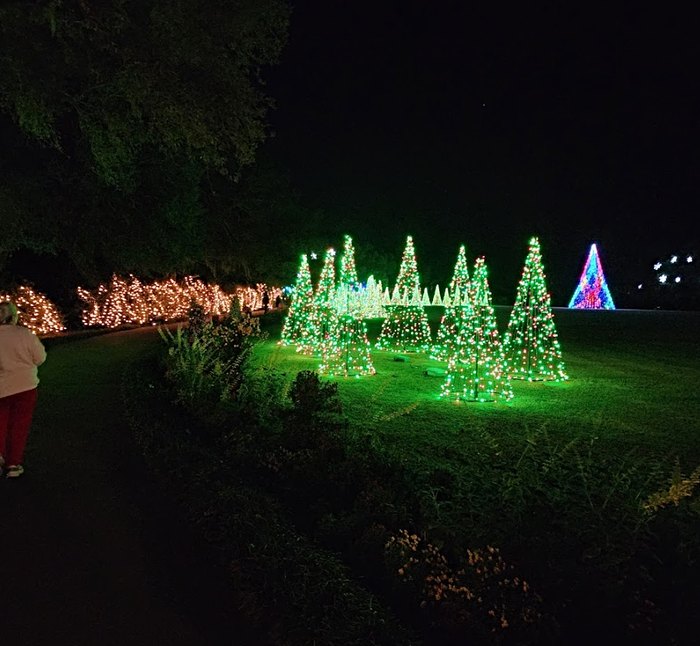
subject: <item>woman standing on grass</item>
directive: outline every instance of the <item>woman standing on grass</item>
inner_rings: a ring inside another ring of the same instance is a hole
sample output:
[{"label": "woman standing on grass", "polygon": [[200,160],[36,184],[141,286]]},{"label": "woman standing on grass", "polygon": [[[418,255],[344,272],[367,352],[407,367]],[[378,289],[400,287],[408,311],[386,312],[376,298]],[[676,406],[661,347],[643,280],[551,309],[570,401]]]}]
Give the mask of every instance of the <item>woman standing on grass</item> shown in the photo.
[{"label": "woman standing on grass", "polygon": [[17,307],[10,301],[0,302],[0,473],[6,467],[6,478],[15,478],[21,476],[24,471],[22,461],[37,397],[37,386],[39,382],[36,368],[46,360],[46,354],[43,344],[29,329],[17,325],[18,317]]}]

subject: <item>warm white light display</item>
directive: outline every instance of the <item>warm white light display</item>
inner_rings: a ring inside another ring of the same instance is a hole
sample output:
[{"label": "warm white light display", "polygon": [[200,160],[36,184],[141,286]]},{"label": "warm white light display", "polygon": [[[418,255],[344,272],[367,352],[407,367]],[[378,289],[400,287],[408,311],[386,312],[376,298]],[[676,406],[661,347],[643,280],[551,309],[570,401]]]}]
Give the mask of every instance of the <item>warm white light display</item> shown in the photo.
[{"label": "warm white light display", "polygon": [[693,262],[693,258],[690,254],[689,256],[687,256],[686,261],[687,263],[691,263]]},{"label": "warm white light display", "polygon": [[678,259],[679,258],[675,255],[673,255],[670,260],[670,263],[674,264],[677,263]]},{"label": "warm white light display", "polygon": [[0,302],[8,300],[14,302],[18,309],[19,319],[19,324],[28,328],[36,334],[42,336],[60,333],[65,330],[63,318],[55,304],[43,294],[35,291],[30,286],[21,286],[11,291],[0,292]]},{"label": "warm white light display", "polygon": [[654,270],[657,271],[661,268],[662,264],[663,263],[658,262],[653,265]]},{"label": "warm white light display", "polygon": [[668,277],[666,274],[662,274],[658,276],[658,279],[661,284],[665,284],[667,281]]},{"label": "warm white light display", "polygon": [[192,303],[196,303],[203,308],[205,315],[214,316],[224,316],[229,312],[233,296],[237,297],[241,306],[254,310],[263,309],[263,296],[267,291],[270,303],[274,303],[278,296],[282,297],[282,289],[259,283],[254,287],[239,287],[229,294],[215,284],[210,285],[193,276],[188,276],[180,281],[173,279],[143,283],[133,275],[126,278],[114,275],[109,284],[101,284],[93,291],[78,286],[77,291],[79,297],[85,304],[81,313],[81,320],[86,327],[102,327],[113,328],[127,324],[144,325],[148,323],[165,322],[185,318]]},{"label": "warm white light display", "polygon": [[678,276],[674,279],[675,283],[679,283],[681,282],[681,278],[682,277]]}]

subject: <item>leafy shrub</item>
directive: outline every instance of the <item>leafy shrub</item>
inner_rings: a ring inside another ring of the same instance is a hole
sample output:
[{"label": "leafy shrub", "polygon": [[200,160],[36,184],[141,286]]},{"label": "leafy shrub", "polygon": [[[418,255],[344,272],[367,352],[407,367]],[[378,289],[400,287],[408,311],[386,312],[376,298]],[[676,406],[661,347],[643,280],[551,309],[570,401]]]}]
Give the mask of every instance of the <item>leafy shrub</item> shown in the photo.
[{"label": "leafy shrub", "polygon": [[168,348],[165,376],[174,384],[178,401],[213,424],[220,424],[231,414],[244,377],[244,367],[259,337],[259,322],[249,314],[230,316],[218,323],[204,321],[202,308],[195,304],[190,311],[190,325],[185,332],[179,327],[174,333],[163,327],[159,331]]},{"label": "leafy shrub", "polygon": [[[152,379],[140,370],[123,381],[128,418],[143,452],[152,468],[159,474],[171,495],[176,495],[204,536],[216,547],[240,600],[240,608],[269,630],[271,642],[281,646],[318,643],[333,646],[410,646],[418,642],[369,592],[354,582],[348,569],[333,554],[318,547],[294,529],[277,501],[262,489],[245,480],[246,473],[232,470],[220,453],[220,447],[201,442],[201,433],[193,431],[199,422],[167,402],[167,393],[153,387]],[[189,475],[186,481],[179,476],[185,469]]]},{"label": "leafy shrub", "polygon": [[411,587],[422,610],[429,618],[430,624],[447,633],[444,637],[455,639],[468,636],[499,642],[507,635],[508,641],[535,643],[540,641],[539,629],[542,622],[542,600],[531,588],[527,582],[516,574],[512,565],[506,564],[497,548],[490,546],[467,550],[467,555],[456,565],[450,564],[440,549],[418,536],[403,529],[390,537],[385,546],[387,563],[401,584]]}]

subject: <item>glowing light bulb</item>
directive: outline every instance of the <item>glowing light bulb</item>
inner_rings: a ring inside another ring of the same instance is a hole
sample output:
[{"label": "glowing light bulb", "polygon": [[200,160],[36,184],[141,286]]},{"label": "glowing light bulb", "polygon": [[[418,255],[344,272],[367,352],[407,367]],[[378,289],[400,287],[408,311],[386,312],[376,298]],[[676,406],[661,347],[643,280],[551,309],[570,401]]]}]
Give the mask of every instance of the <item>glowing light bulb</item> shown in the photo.
[{"label": "glowing light bulb", "polygon": [[656,271],[661,268],[662,264],[663,263],[658,262],[656,263],[655,263],[653,267],[655,271]]},{"label": "glowing light bulb", "polygon": [[641,290],[643,286],[643,284],[639,284],[638,286],[638,290],[639,289]]},{"label": "glowing light bulb", "polygon": [[671,263],[676,263],[678,259],[679,258],[675,255],[673,255],[670,260]]},{"label": "glowing light bulb", "polygon": [[668,276],[666,274],[663,274],[659,275],[658,279],[660,283],[665,284],[667,280]]},{"label": "glowing light bulb", "polygon": [[681,278],[682,277],[678,276],[674,278],[675,282],[676,283],[677,283],[681,282]]},{"label": "glowing light bulb", "polygon": [[686,259],[687,263],[691,263],[693,262],[693,258],[692,255],[688,255]]}]

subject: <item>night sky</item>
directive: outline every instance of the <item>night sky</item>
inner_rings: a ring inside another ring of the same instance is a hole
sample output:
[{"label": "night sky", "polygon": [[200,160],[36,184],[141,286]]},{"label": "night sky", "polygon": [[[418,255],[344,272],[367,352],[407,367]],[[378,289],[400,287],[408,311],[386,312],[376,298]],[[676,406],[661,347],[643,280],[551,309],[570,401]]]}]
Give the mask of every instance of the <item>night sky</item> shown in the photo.
[{"label": "night sky", "polygon": [[469,256],[485,254],[496,290],[514,291],[531,234],[539,235],[555,301],[569,300],[591,242],[597,241],[613,294],[647,277],[656,258],[698,250],[700,111],[698,87],[700,48],[691,18],[678,12],[644,13],[632,4],[623,10],[561,9],[554,2],[534,8],[525,2],[518,11],[504,4],[405,0],[380,2],[315,0],[294,2],[288,43],[279,66],[267,73],[268,91],[278,105],[269,118],[276,135],[265,149],[289,171],[306,204],[326,211],[331,229],[354,234],[358,248],[364,240],[395,253],[397,269],[406,233],[414,234],[422,274],[443,284],[449,279],[459,243],[466,242]]}]

